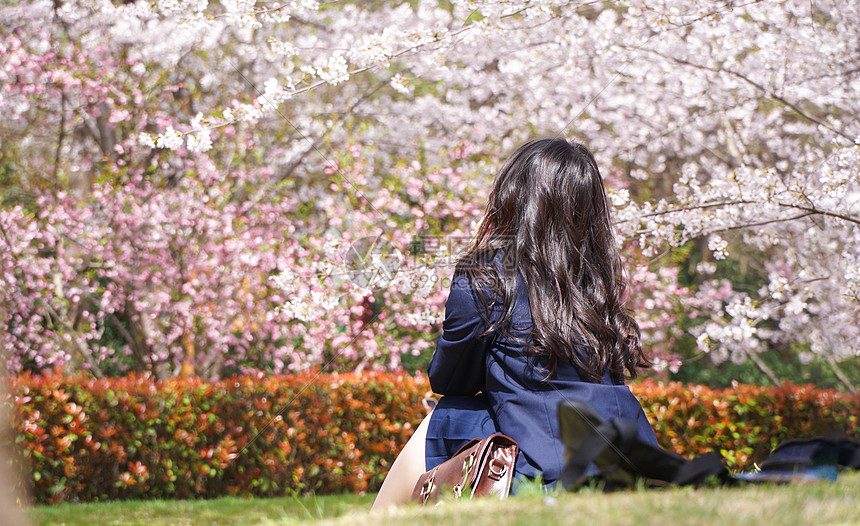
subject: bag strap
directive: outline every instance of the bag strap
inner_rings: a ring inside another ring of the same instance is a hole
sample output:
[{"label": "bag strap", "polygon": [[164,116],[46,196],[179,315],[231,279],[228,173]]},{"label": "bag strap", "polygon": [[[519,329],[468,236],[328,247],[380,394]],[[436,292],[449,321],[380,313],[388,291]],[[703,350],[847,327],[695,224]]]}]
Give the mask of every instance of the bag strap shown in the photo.
[{"label": "bag strap", "polygon": [[472,447],[481,442],[482,439],[481,439],[476,438],[469,441],[457,450],[451,457],[452,458],[467,450]]}]

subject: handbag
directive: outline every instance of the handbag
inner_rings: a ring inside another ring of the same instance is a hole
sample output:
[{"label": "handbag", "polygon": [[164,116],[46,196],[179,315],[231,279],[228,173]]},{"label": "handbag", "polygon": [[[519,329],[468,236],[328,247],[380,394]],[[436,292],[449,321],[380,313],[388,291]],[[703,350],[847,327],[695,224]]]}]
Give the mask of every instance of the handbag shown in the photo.
[{"label": "handbag", "polygon": [[412,500],[424,505],[429,501],[437,501],[443,493],[450,491],[455,499],[459,499],[465,495],[470,498],[487,495],[494,495],[501,499],[509,495],[514,473],[515,464],[519,446],[512,438],[498,432],[483,439],[473,439],[460,448],[453,457],[420,476],[412,493]]}]

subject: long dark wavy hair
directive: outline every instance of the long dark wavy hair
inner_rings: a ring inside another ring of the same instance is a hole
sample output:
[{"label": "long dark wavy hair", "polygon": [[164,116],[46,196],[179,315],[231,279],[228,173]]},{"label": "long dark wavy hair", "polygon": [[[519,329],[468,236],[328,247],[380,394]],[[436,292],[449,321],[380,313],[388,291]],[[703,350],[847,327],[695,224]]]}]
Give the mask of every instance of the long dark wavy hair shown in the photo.
[{"label": "long dark wavy hair", "polygon": [[[559,138],[542,138],[523,144],[504,162],[495,179],[486,210],[470,247],[457,263],[455,273],[464,272],[480,287],[489,285],[497,302],[501,298],[501,316],[487,327],[482,335],[499,334],[512,338],[512,317],[517,286],[517,270],[521,272],[527,289],[532,319],[531,336],[528,346],[530,354],[545,359],[551,379],[561,361],[574,364],[585,381],[600,382],[607,367],[615,379],[623,379],[626,371],[632,377],[637,376],[637,368],[651,366],[642,351],[639,328],[624,306],[622,300],[626,287],[604,187],[595,159],[584,145]],[[490,262],[500,251],[503,255],[503,273]],[[488,304],[485,295],[480,294],[489,320],[491,308],[498,309],[498,303]]]}]

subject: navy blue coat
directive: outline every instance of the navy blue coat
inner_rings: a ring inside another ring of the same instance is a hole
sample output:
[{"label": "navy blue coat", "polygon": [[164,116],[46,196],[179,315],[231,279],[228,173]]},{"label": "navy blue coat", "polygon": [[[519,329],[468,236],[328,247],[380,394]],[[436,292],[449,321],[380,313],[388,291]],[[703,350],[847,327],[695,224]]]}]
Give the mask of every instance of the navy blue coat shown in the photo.
[{"label": "navy blue coat", "polygon": [[[516,440],[522,453],[517,462],[517,472],[530,477],[542,474],[544,481],[551,482],[558,478],[563,467],[564,447],[560,439],[557,414],[558,403],[565,399],[586,401],[603,419],[619,418],[637,422],[640,439],[656,445],[656,438],[638,401],[620,379],[613,380],[607,371],[601,383],[584,382],[574,365],[559,361],[555,377],[545,382],[548,371],[532,357],[526,355],[522,344],[504,337],[478,338],[489,322],[498,319],[502,309],[494,309],[487,320],[477,294],[467,275],[459,274],[454,277],[447,302],[443,330],[428,370],[431,387],[437,394],[473,396],[480,391],[485,394],[497,429]],[[528,337],[531,321],[529,301],[522,274],[518,272],[518,285],[512,318],[515,337]],[[499,256],[493,262],[500,268]],[[489,301],[489,290],[484,289]]]}]

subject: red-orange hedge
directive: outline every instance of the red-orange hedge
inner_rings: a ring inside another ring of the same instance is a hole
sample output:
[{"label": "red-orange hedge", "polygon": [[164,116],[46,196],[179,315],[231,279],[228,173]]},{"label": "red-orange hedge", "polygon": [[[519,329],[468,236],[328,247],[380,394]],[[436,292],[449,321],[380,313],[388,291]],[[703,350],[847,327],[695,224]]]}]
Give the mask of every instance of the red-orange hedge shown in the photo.
[{"label": "red-orange hedge", "polygon": [[[395,456],[424,414],[420,401],[430,390],[426,379],[403,374],[370,372],[358,374],[316,374],[260,378],[244,377],[214,382],[178,379],[160,383],[143,376],[98,381],[77,378],[21,376],[12,381],[16,439],[31,477],[31,492],[37,502],[85,501],[131,498],[207,498],[230,494],[277,495],[294,492],[363,492],[377,489]],[[717,391],[698,386],[644,382],[631,387],[642,402],[663,446],[688,456],[719,449],[733,468],[747,467],[781,441],[793,437],[820,435],[836,430],[860,440],[860,396],[790,385],[773,388],[742,386]]]}]

